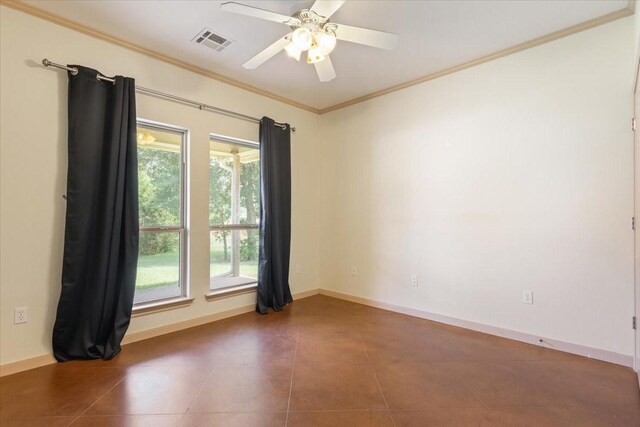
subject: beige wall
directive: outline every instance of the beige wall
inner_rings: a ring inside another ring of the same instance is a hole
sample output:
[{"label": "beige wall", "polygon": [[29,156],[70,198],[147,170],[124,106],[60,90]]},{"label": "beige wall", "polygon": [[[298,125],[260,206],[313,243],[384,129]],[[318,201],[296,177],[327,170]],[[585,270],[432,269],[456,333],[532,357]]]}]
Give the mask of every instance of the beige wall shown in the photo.
[{"label": "beige wall", "polygon": [[[633,310],[633,150],[631,128],[631,78],[634,57],[633,20],[632,16],[600,27],[322,116],[325,155],[324,234],[322,253],[322,284],[334,290],[365,298],[632,356],[633,352],[631,321]],[[534,290],[534,305],[521,304],[521,291]],[[419,287],[410,287],[410,274],[419,274]],[[357,266],[358,276],[350,276],[350,266]]]},{"label": "beige wall", "polygon": [[[294,292],[320,287],[390,303],[629,355],[634,351],[630,320],[633,310],[633,236],[629,227],[633,209],[630,80],[635,45],[633,18],[628,18],[323,116],[318,116],[211,80],[3,7],[0,16],[1,67],[0,194],[0,364],[48,353],[59,288],[65,204],[66,144],[66,75],[39,66],[42,57],[88,65],[110,74],[132,75],[141,85],[256,116],[266,115],[292,123],[299,129],[293,138],[293,224],[292,265],[301,264],[303,273],[290,276]],[[253,303],[253,294],[207,303],[203,297],[208,285],[207,182],[207,134],[213,132],[255,139],[256,125],[142,96],[138,98],[138,116],[191,128],[191,290],[196,302],[190,307],[133,319],[130,332],[137,332]],[[29,306],[29,324],[13,325],[13,307]],[[534,305],[520,304],[523,289],[534,290]],[[409,287],[410,274],[419,274],[419,287]],[[358,267],[358,276],[350,276],[351,265]]]},{"label": "beige wall", "polygon": [[[0,334],[0,363],[4,364],[50,352],[50,339],[60,285],[65,204],[62,198],[66,187],[66,100],[67,76],[62,72],[44,69],[38,62],[45,57],[57,62],[71,62],[94,67],[108,75],[117,74],[134,76],[140,85],[259,117],[266,115],[298,127],[292,141],[293,192],[292,197],[292,265],[301,264],[301,274],[291,274],[291,285],[294,292],[318,288],[318,187],[317,142],[317,115],[209,79],[35,18],[2,6],[0,16],[1,64],[0,205],[1,209]],[[140,95],[138,99],[138,117],[187,127],[191,130],[190,159],[191,208],[190,241],[191,294],[197,300],[189,307],[133,319],[129,332],[137,332],[254,303],[255,295],[245,295],[209,303],[203,298],[208,289],[208,136],[210,132],[250,139],[258,139],[258,128],[255,124]],[[28,305],[30,318],[27,324],[13,325],[13,308]]]}]

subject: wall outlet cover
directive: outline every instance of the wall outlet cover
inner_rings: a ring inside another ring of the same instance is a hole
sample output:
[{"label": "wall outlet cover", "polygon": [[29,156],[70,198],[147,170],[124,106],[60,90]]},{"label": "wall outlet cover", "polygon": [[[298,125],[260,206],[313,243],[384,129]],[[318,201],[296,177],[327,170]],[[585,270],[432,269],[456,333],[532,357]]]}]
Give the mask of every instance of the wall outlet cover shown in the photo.
[{"label": "wall outlet cover", "polygon": [[28,311],[27,307],[19,307],[14,309],[14,324],[16,324],[27,323],[28,319]]},{"label": "wall outlet cover", "polygon": [[413,274],[412,276],[411,274],[411,286],[416,287],[418,286],[418,276],[417,274]]},{"label": "wall outlet cover", "polygon": [[525,304],[533,304],[533,291],[529,290],[526,290],[522,292],[522,297],[521,302]]}]

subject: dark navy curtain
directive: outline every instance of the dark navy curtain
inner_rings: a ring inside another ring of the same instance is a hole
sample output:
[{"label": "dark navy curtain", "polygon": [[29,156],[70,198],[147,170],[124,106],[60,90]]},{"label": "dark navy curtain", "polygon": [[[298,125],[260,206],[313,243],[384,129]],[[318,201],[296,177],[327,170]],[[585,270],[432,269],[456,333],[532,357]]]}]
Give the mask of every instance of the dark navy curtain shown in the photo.
[{"label": "dark navy curtain", "polygon": [[267,117],[263,117],[260,127],[260,157],[261,191],[260,234],[257,303],[256,309],[259,313],[266,314],[269,307],[278,312],[287,304],[293,302],[289,284],[289,272],[291,225],[291,152],[290,129],[289,124],[279,125]]},{"label": "dark navy curtain", "polygon": [[135,287],[139,232],[138,207],[136,124],[135,85],[133,79],[117,76],[114,84],[98,80],[96,70],[74,65],[80,71],[76,76],[69,74],[68,113],[68,158],[67,203],[62,281],[62,286],[53,333],[53,347],[55,359],[62,362],[74,359],[112,359],[120,350],[120,344],[130,323]]}]

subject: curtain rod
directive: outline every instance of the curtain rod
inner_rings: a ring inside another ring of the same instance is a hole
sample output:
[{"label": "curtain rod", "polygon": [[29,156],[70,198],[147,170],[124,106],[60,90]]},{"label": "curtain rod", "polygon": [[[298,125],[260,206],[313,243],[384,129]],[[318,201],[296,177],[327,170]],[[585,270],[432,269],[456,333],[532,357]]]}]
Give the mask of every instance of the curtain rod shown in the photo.
[{"label": "curtain rod", "polygon": [[[195,107],[201,110],[206,110],[236,118],[256,123],[260,123],[261,119],[210,105],[162,92],[136,85],[135,90],[140,93],[170,100]],[[78,75],[78,70],[74,67],[70,67],[52,62],[45,58],[42,60],[42,64],[46,67],[52,67],[68,71],[73,75]],[[115,79],[97,74],[97,80],[115,83]],[[276,126],[281,127],[284,131],[286,128],[286,124],[275,123]],[[295,133],[297,128],[291,126],[291,131]]]}]

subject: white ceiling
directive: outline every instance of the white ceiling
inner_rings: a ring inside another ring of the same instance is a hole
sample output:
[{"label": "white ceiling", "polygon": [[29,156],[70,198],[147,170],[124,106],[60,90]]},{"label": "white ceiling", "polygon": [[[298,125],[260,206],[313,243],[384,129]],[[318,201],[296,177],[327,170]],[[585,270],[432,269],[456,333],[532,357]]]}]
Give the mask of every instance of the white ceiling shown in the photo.
[{"label": "white ceiling", "polygon": [[[333,82],[319,83],[313,66],[290,59],[282,52],[255,70],[244,70],[241,64],[290,30],[285,25],[220,11],[221,1],[74,1],[26,0],[29,4],[186,62],[205,68],[318,109],[324,108],[439,71],[582,22],[625,8],[628,0],[541,1],[347,1],[331,19],[335,22],[398,33],[401,41],[395,51],[387,51],[340,41],[331,56],[337,75]],[[204,27],[236,41],[222,52],[217,52],[190,41]],[[312,5],[313,1],[234,1],[284,14],[289,14]],[[60,61],[73,61],[73,58],[59,58]]]}]

